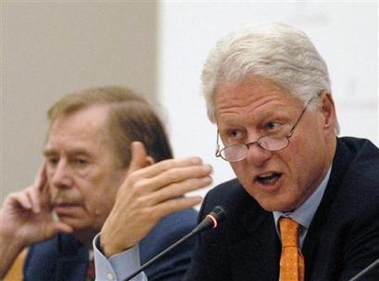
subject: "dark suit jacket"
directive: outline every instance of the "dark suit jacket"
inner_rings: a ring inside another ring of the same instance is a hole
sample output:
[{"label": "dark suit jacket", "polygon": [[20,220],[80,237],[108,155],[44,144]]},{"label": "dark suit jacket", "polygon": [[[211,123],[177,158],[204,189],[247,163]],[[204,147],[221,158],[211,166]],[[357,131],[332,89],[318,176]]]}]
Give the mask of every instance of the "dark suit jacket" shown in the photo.
[{"label": "dark suit jacket", "polygon": [[[308,231],[302,250],[305,260],[305,281],[327,281],[348,280],[362,270],[379,257],[379,149],[367,140],[352,138],[339,138],[330,178],[323,198]],[[272,213],[263,210],[253,198],[247,194],[236,179],[220,185],[209,192],[203,204],[200,214],[200,219],[210,212],[217,204],[223,206],[227,212],[227,218],[217,229],[202,233],[198,239],[192,265],[184,280],[199,281],[279,281],[280,241],[276,232]],[[361,280],[379,281],[379,266]]]},{"label": "dark suit jacket", "polygon": [[[88,265],[89,255],[88,249],[84,246],[71,235],[61,234],[48,241],[34,245],[30,248],[24,266],[24,280],[29,281],[84,281]],[[190,232],[196,225],[197,213],[194,209],[189,209],[184,211],[178,212],[163,218],[160,223],[139,243],[141,263],[144,263]],[[192,239],[183,244],[160,259],[147,268],[145,272],[150,280],[175,281],[181,280],[189,266],[193,250],[194,240]]]}]

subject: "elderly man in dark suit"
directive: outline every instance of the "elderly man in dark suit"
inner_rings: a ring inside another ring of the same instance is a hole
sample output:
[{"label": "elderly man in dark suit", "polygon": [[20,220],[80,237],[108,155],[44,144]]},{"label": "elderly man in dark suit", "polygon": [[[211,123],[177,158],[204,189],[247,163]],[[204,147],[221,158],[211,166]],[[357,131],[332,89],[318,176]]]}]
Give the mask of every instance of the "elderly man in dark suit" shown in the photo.
[{"label": "elderly man in dark suit", "polygon": [[[146,261],[190,231],[196,224],[197,211],[190,208],[200,202],[200,197],[182,197],[185,193],[208,185],[211,180],[209,175],[211,168],[197,157],[174,159],[164,127],[153,107],[143,98],[124,87],[101,87],[92,88],[65,96],[53,105],[48,112],[50,125],[44,152],[45,159],[44,164],[33,185],[25,190],[7,196],[0,214],[1,223],[0,228],[0,278],[4,275],[16,255],[24,248],[30,245],[24,266],[24,280],[30,281],[55,280],[85,281],[95,278],[91,265],[93,258],[93,239],[103,226],[116,201],[126,207],[117,217],[122,226],[126,228],[131,237],[138,236],[140,261]],[[192,255],[193,241],[189,241],[180,248],[166,256],[148,269],[146,273],[151,280],[180,280],[188,267]],[[104,252],[112,254],[113,248],[104,247]],[[117,233],[112,232],[108,239]],[[132,238],[131,244],[137,242]]]},{"label": "elderly man in dark suit", "polygon": [[[228,219],[216,229],[199,235],[192,264],[184,280],[189,281],[304,281],[324,281],[347,280],[358,274],[379,258],[379,149],[368,140],[349,137],[338,137],[339,127],[326,64],[306,35],[295,28],[284,24],[266,24],[246,27],[229,34],[218,42],[206,60],[202,74],[203,90],[210,120],[217,125],[217,149],[216,156],[230,162],[237,178],[216,187],[208,193],[203,203],[200,215],[200,221],[218,204],[226,209]],[[379,268],[372,268],[362,280],[379,280]],[[109,241],[108,248],[116,243]],[[109,229],[101,233],[106,236]]]},{"label": "elderly man in dark suit", "polygon": [[[200,234],[192,265],[185,280],[201,281],[260,280],[323,281],[348,280],[379,258],[379,149],[368,140],[348,137],[337,138],[339,128],[326,64],[305,34],[290,26],[282,24],[267,24],[259,26],[243,28],[226,36],[218,42],[205,63],[202,74],[203,88],[210,120],[217,124],[217,140],[222,139],[223,147],[218,146],[216,155],[229,162],[238,178],[222,184],[210,192],[204,201],[201,212],[201,218],[216,205],[222,205],[228,210],[229,218],[217,231]],[[288,274],[284,259],[282,218],[290,218],[298,227],[296,242],[300,252],[291,262],[298,267]],[[375,268],[361,280],[379,280],[379,268]]]}]

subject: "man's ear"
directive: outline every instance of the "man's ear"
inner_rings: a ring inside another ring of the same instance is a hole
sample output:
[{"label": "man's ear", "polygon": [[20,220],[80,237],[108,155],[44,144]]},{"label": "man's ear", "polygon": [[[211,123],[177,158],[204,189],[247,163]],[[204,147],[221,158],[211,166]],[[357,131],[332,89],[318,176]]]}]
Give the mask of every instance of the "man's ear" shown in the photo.
[{"label": "man's ear", "polygon": [[337,123],[336,110],[333,98],[331,92],[327,90],[322,90],[320,94],[320,111],[323,116],[323,126],[325,130],[332,131],[334,132],[336,127],[337,127]]}]

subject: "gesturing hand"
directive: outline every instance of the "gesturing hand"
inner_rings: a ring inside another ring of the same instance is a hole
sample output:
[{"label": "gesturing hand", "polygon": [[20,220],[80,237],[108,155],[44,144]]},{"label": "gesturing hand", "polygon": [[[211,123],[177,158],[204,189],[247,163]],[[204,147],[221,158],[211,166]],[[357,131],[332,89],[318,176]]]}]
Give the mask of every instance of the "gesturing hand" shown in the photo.
[{"label": "gesturing hand", "polygon": [[150,230],[158,223],[161,218],[171,213],[185,209],[196,205],[201,202],[201,197],[197,196],[189,197],[182,196],[189,192],[205,187],[210,184],[212,180],[210,176],[212,169],[209,165],[203,164],[201,159],[197,157],[193,157],[180,159],[172,159],[166,160],[156,163],[148,156],[142,143],[135,141],[132,145],[132,158],[126,178],[118,191],[115,204],[101,231],[100,237],[101,245],[104,254],[108,257],[134,246],[147,235]]}]

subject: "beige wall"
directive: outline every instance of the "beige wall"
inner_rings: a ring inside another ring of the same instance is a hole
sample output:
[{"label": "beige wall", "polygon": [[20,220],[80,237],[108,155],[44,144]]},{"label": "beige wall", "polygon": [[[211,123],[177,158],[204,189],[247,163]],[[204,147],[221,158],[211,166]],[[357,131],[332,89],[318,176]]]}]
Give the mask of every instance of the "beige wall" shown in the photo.
[{"label": "beige wall", "polygon": [[0,41],[1,45],[0,71],[1,78],[0,115],[0,203],[10,191],[24,188],[31,183],[42,159],[42,151],[46,129],[46,111],[50,104],[66,93],[89,87],[113,84],[124,84],[140,92],[154,96],[156,91],[157,8],[156,2],[102,1],[70,2],[66,1],[32,2],[1,1]]}]

